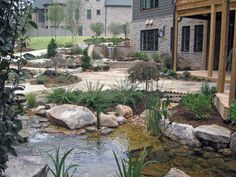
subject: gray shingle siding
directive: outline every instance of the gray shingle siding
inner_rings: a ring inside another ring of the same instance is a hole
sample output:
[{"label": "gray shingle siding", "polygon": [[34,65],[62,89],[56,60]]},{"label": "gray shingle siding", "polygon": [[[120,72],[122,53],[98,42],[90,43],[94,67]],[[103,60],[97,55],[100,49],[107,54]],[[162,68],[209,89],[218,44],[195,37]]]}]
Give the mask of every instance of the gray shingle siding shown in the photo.
[{"label": "gray shingle siding", "polygon": [[145,19],[150,18],[158,17],[171,15],[173,14],[173,10],[174,6],[172,4],[172,0],[159,0],[159,7],[155,9],[144,11],[139,10],[141,9],[141,8],[140,4],[141,0],[133,0],[133,20]]}]

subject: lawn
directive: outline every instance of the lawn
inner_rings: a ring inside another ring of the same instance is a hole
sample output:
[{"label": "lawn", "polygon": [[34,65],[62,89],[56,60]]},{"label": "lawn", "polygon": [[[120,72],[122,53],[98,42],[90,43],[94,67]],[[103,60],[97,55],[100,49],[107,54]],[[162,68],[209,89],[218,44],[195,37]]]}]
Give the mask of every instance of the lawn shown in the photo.
[{"label": "lawn", "polygon": [[[29,48],[31,48],[35,50],[37,50],[46,49],[49,42],[50,42],[51,38],[55,38],[52,36],[48,36],[50,37],[31,37],[30,39],[30,43]],[[59,46],[65,45],[69,43],[71,43],[72,39],[69,35],[69,37],[60,37],[62,36],[58,37],[57,36],[56,40]],[[80,44],[85,42],[82,42],[86,39],[90,38],[89,37],[83,36],[78,36],[77,39],[77,43]]]}]

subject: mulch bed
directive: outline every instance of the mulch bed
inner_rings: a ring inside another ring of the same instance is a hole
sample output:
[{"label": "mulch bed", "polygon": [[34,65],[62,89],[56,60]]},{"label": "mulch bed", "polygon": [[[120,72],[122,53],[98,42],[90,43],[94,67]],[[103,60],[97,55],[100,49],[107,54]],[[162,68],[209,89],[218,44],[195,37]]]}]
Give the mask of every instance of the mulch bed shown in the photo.
[{"label": "mulch bed", "polygon": [[193,126],[193,127],[197,127],[203,125],[209,125],[216,124],[230,129],[236,131],[236,126],[231,124],[227,124],[225,123],[216,109],[217,108],[214,108],[212,113],[208,119],[202,120],[195,120],[193,119],[193,115],[182,107],[180,106],[178,106],[171,109],[172,114],[170,118],[172,120],[175,122],[185,124],[189,124]]}]

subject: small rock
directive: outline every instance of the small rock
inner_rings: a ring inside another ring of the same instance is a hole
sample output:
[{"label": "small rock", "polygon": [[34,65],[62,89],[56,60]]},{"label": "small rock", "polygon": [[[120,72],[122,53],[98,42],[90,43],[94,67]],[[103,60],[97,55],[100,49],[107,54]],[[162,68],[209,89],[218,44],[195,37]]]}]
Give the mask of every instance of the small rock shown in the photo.
[{"label": "small rock", "polygon": [[222,149],[218,151],[222,154],[224,155],[222,156],[229,157],[233,154],[232,153],[231,150],[229,148],[227,149]]},{"label": "small rock", "polygon": [[108,128],[106,128],[101,131],[101,135],[107,135],[114,132],[114,129]]},{"label": "small rock", "polygon": [[194,129],[194,133],[198,138],[209,141],[219,143],[230,143],[230,141],[231,131],[228,129],[224,127],[218,125],[212,124],[214,125],[206,125],[200,126]]},{"label": "small rock", "polygon": [[32,128],[38,129],[42,128],[42,124],[32,124],[31,127]]},{"label": "small rock", "polygon": [[81,135],[85,135],[86,134],[86,130],[84,129],[80,131],[79,134]]},{"label": "small rock", "polygon": [[162,163],[167,162],[171,159],[170,158],[167,154],[163,149],[158,149],[160,150],[156,150],[149,153],[148,157],[150,161],[156,161]]},{"label": "small rock", "polygon": [[43,122],[42,124],[41,122],[41,127],[44,128],[48,128],[50,125],[50,123],[48,122]]},{"label": "small rock", "polygon": [[236,132],[232,134],[231,139],[230,148],[233,154],[236,155]]},{"label": "small rock", "polygon": [[45,107],[46,110],[53,109],[51,108],[58,106],[55,104],[46,104]]},{"label": "small rock", "polygon": [[131,108],[128,106],[123,105],[119,105],[116,107],[116,111],[120,117],[121,116],[122,116],[126,118],[129,118],[133,116],[133,112]]},{"label": "small rock", "polygon": [[163,177],[191,177],[182,171],[176,168],[171,168],[170,171]]},{"label": "small rock", "polygon": [[116,128],[119,126],[116,116],[112,115],[108,115],[103,113],[101,113],[100,118],[100,125],[101,127]]},{"label": "small rock", "polygon": [[95,127],[87,127],[85,128],[86,132],[91,133],[93,133],[97,131],[97,128]]},{"label": "small rock", "polygon": [[50,121],[46,118],[40,117],[38,119],[39,123],[49,122]]},{"label": "small rock", "polygon": [[34,114],[38,116],[45,117],[46,117],[46,111],[45,106],[39,106],[33,110]]},{"label": "small rock", "polygon": [[118,123],[121,125],[125,123],[126,123],[127,120],[125,120],[127,119],[122,116],[118,116],[117,119]]},{"label": "small rock", "polygon": [[202,150],[209,152],[215,152],[215,149],[211,147],[207,146],[208,147],[203,147]]}]

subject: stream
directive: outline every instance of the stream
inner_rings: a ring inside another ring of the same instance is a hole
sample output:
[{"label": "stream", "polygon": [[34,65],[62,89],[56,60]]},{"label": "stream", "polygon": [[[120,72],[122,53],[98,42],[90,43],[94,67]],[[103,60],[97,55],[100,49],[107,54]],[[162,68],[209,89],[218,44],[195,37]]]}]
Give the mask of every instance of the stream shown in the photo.
[{"label": "stream", "polygon": [[149,146],[153,147],[148,157],[151,160],[156,160],[160,163],[155,163],[145,168],[143,174],[146,176],[160,177],[165,175],[169,171],[172,166],[184,171],[187,174],[193,177],[198,177],[202,176],[209,177],[232,177],[236,176],[236,160],[228,157],[224,157],[217,153],[204,151],[197,149],[192,149],[167,140],[164,142],[159,142],[153,137],[148,134],[143,127],[141,127],[134,125],[127,124],[120,127],[113,133],[107,136],[100,136],[96,134],[80,135],[51,134],[41,133],[37,133],[32,137],[29,138],[29,142],[21,145],[16,148],[19,155],[27,155],[42,158],[48,166],[52,166],[52,163],[47,153],[54,155],[56,147],[60,146],[62,153],[67,151],[72,148],[74,149],[67,159],[67,164],[78,164],[79,166],[74,177],[117,177],[116,170],[117,172],[117,166],[113,154],[113,150],[117,153],[119,157],[127,158],[127,151],[133,149],[138,149]]}]

